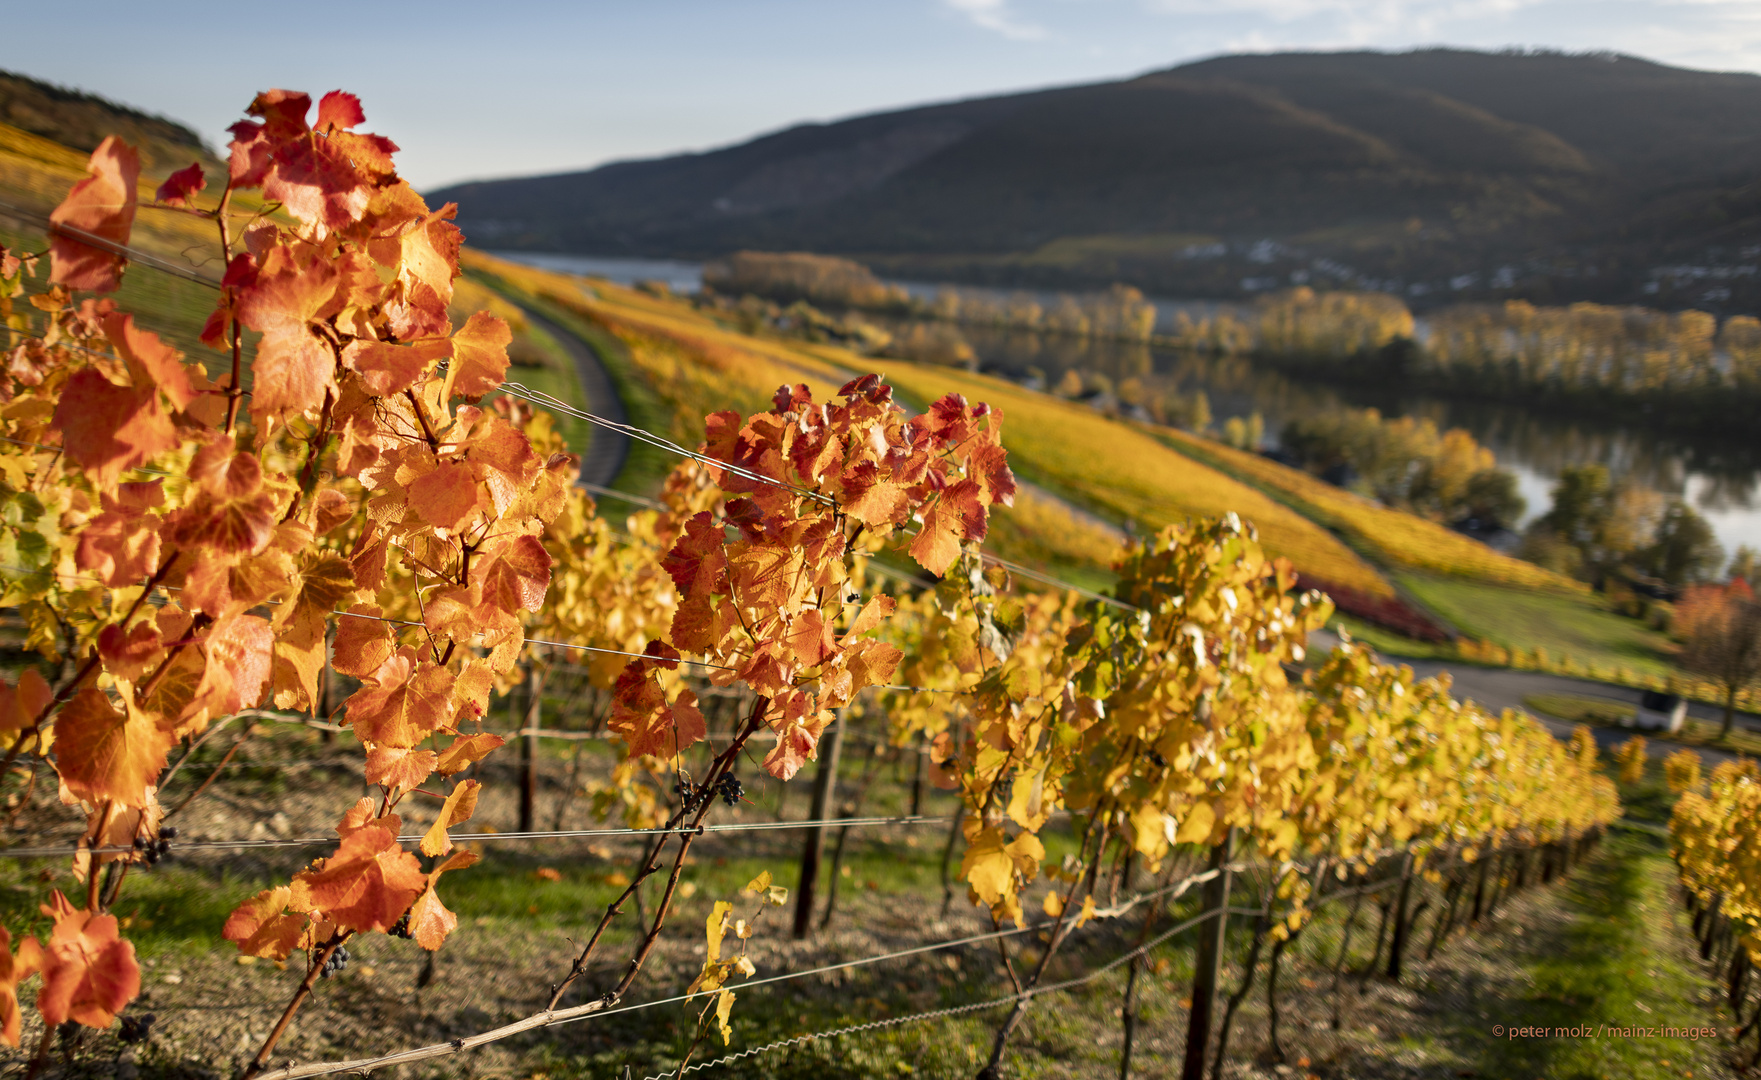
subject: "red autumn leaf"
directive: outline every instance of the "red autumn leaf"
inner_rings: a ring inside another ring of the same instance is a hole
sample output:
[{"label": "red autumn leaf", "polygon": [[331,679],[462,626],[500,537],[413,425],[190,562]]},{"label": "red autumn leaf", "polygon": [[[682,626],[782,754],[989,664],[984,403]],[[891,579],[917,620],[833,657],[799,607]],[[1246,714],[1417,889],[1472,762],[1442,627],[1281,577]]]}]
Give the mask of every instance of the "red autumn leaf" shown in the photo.
[{"label": "red autumn leaf", "polygon": [[101,494],[102,513],[90,519],[80,531],[76,559],[79,568],[96,576],[105,584],[115,587],[138,584],[157,570],[161,553],[160,518],[146,511],[163,501],[162,480],[149,483],[127,483],[118,485],[116,495]]},{"label": "red autumn leaf", "polygon": [[330,259],[314,258],[306,266],[298,263],[291,247],[272,247],[252,282],[238,290],[237,315],[242,324],[263,334],[253,368],[251,414],[265,430],[267,422],[318,408],[333,389],[336,358],[327,344],[312,333],[311,326],[334,300],[338,273]]},{"label": "red autumn leaf", "polygon": [[52,701],[54,694],[43,677],[35,668],[26,668],[19,676],[16,685],[8,685],[0,678],[0,736],[20,731],[35,724]]},{"label": "red autumn leaf", "polygon": [[416,858],[398,845],[396,835],[385,827],[366,826],[350,833],[342,842],[336,854],[322,861],[318,867],[295,874],[292,887],[292,904],[297,907],[309,906],[345,930],[364,931],[386,931],[401,917],[427,883]]},{"label": "red autumn leaf", "polygon": [[171,206],[187,206],[192,198],[206,187],[206,178],[200,163],[193,163],[187,167],[172,174],[156,189],[155,198],[158,202]]},{"label": "red autumn leaf", "polygon": [[680,594],[684,596],[722,591],[721,578],[727,567],[727,559],[724,547],[725,529],[708,511],[694,514],[686,523],[683,533],[662,560],[662,565],[673,579]]},{"label": "red autumn leaf", "polygon": [[363,679],[373,674],[396,652],[396,645],[389,624],[378,620],[381,609],[375,605],[359,604],[347,609],[356,617],[344,616],[339,619],[332,649],[332,667],[341,674]]},{"label": "red autumn leaf", "polygon": [[11,938],[9,932],[0,927],[0,1041],[15,1048],[20,1045],[21,1022],[22,1018],[18,997],[18,986],[26,978],[40,969],[47,958],[34,938],[26,936],[20,940],[16,953],[11,947]]},{"label": "red autumn leaf", "polygon": [[116,386],[94,369],[86,368],[75,373],[67,382],[56,408],[54,426],[62,432],[62,443],[68,457],[93,474],[101,487],[112,487],[120,474],[178,446],[177,434],[153,387],[137,388]]},{"label": "red autumn leaf", "polygon": [[89,687],[74,697],[58,714],[56,722],[56,765],[62,781],[75,796],[93,804],[110,799],[135,807],[146,805],[148,787],[155,784],[173,740],[171,733],[160,729],[149,714],[116,710],[100,690]]},{"label": "red autumn leaf", "polygon": [[408,487],[408,504],[425,520],[439,529],[453,530],[471,516],[479,506],[479,493],[477,482],[469,465],[462,462],[448,462],[439,465],[417,477]]},{"label": "red autumn leaf", "polygon": [[818,741],[806,728],[799,725],[792,725],[779,732],[776,745],[763,761],[764,768],[772,775],[783,781],[788,781],[811,759]]},{"label": "red autumn leaf", "polygon": [[104,330],[113,347],[128,367],[133,384],[137,387],[156,386],[177,410],[185,409],[197,396],[189,371],[185,366],[180,352],[163,342],[156,333],[136,327],[132,314],[112,313],[104,319]]},{"label": "red autumn leaf", "polygon": [[536,536],[522,535],[484,550],[491,558],[481,580],[482,601],[507,611],[525,610],[536,611],[541,607],[550,581],[553,560]]},{"label": "red autumn leaf", "polygon": [[137,680],[159,657],[164,650],[161,637],[153,622],[143,622],[125,630],[121,625],[108,624],[99,632],[97,644],[106,671],[118,677],[132,681]]},{"label": "red autumn leaf", "polygon": [[452,338],[453,356],[448,369],[448,396],[457,395],[475,399],[503,383],[509,362],[507,348],[513,339],[507,323],[496,316],[481,311],[471,315],[465,326],[456,332]]},{"label": "red autumn leaf", "polygon": [[314,130],[322,131],[328,128],[349,129],[365,121],[365,117],[357,96],[340,90],[328,92],[320,101]]},{"label": "red autumn leaf", "polygon": [[303,914],[284,914],[292,895],[288,886],[260,891],[256,896],[240,904],[230,915],[223,928],[223,938],[237,944],[242,955],[284,960],[297,946],[310,920]]},{"label": "red autumn leaf", "polygon": [[37,1006],[49,1028],[70,1020],[99,1029],[110,1026],[122,1010],[140,993],[140,976],[132,943],[119,938],[117,917],[74,908],[58,890],[41,910],[56,921],[45,951],[44,984],[37,997]]},{"label": "red autumn leaf", "polygon": [[464,770],[504,744],[505,740],[499,735],[482,733],[459,736],[441,753],[437,765],[437,771],[448,776]]},{"label": "red autumn leaf", "polygon": [[651,755],[668,759],[707,737],[707,728],[692,691],[682,690],[675,701],[668,703],[663,687],[642,662],[632,662],[619,677],[608,726],[626,741],[631,756]]},{"label": "red autumn leaf", "polygon": [[344,815],[336,829],[340,839],[346,839],[362,828],[373,827],[385,829],[395,835],[401,835],[401,818],[395,814],[387,814],[382,817],[377,816],[376,802],[370,797],[362,797]]},{"label": "red autumn leaf", "polygon": [[73,289],[106,292],[116,289],[127,260],[113,250],[128,244],[137,204],[137,183],[140,167],[138,152],[113,136],[106,137],[89,158],[87,178],[78,182],[51,215],[51,281]]}]

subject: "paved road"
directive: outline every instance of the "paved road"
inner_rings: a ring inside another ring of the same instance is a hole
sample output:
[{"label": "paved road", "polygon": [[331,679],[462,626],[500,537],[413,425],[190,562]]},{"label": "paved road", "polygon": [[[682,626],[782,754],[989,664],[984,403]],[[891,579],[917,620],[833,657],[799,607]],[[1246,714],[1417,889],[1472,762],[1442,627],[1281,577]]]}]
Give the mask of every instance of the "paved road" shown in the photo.
[{"label": "paved road", "polygon": [[[593,414],[618,423],[628,423],[628,417],[614,384],[595,350],[584,341],[563,327],[523,306],[526,317],[555,340],[567,351],[574,362],[586,401],[575,403]],[[596,426],[592,430],[590,443],[582,455],[580,478],[583,483],[602,487],[610,485],[621,470],[630,450],[631,438],[623,432]]]},{"label": "paved road", "polygon": [[[1494,712],[1512,708],[1528,712],[1561,738],[1569,738],[1575,725],[1549,717],[1536,715],[1524,705],[1524,697],[1539,694],[1570,694],[1637,706],[1642,692],[1636,689],[1551,674],[1459,664],[1442,661],[1392,657],[1388,659],[1410,666],[1420,679],[1449,671],[1455,697],[1471,700]],[[1599,746],[1606,748],[1619,744],[1632,734],[1630,730],[1608,727],[1592,727]],[[1688,712],[1693,717],[1716,723],[1723,721],[1721,708],[1690,701]],[[1647,748],[1651,757],[1663,757],[1679,748],[1678,744],[1652,739]],[[1697,748],[1709,766],[1736,756],[1731,753],[1709,748]],[[1761,732],[1761,717],[1738,711],[1735,725]],[[1310,637],[1313,647],[1329,650],[1337,639],[1328,634]]]}]

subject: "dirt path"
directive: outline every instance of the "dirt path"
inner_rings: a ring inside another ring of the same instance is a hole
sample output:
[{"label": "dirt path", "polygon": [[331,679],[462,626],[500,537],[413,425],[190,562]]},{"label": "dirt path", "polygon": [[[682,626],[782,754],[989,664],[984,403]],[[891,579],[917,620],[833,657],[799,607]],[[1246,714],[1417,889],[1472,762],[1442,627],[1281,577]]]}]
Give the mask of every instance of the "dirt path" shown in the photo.
[{"label": "dirt path", "polygon": [[[573,360],[585,399],[580,405],[588,412],[618,423],[628,423],[627,412],[611,378],[598,355],[590,345],[560,325],[544,317],[529,307],[521,307],[527,319],[557,342]],[[596,426],[581,462],[580,479],[585,483],[602,487],[610,485],[621,471],[630,451],[631,438],[623,432]]]}]

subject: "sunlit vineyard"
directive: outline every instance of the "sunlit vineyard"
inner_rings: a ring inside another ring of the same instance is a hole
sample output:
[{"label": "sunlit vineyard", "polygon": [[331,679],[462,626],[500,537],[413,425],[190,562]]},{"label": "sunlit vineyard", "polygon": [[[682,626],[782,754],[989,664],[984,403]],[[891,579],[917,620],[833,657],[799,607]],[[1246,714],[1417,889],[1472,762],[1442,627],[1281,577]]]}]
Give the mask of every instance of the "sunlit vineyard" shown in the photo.
[{"label": "sunlit vineyard", "polygon": [[[1487,711],[1355,644],[1309,653],[1333,606],[1297,574],[1389,595],[1370,564],[1287,506],[1134,430],[999,381],[744,336],[673,300],[467,259],[481,277],[460,282],[460,232],[403,181],[353,95],[268,92],[251,102],[222,177],[191,165],[144,189],[134,150],[107,139],[39,232],[0,250],[0,316],[11,339],[4,381],[0,603],[14,612],[19,661],[0,686],[9,833],[0,931],[0,1037],[25,1075],[118,1062],[168,1077],[221,1068],[275,1080],[411,1065],[434,1073],[826,1075],[828,1056],[855,1075],[1050,1076],[1078,1051],[1096,1073],[1196,1077],[1262,1058],[1299,1069],[1371,979],[1410,985],[1414,967],[1585,864],[1623,810],[1588,728],[1562,739],[1524,713]],[[201,223],[210,253],[184,264],[210,303],[195,356],[103,300],[155,269],[134,242],[136,217]],[[647,402],[621,427],[572,400],[566,369],[542,389],[518,378],[557,360],[539,321],[555,316],[609,337]],[[569,431],[621,430],[666,464],[649,490],[588,495]],[[1041,566],[1108,567],[1105,592],[1008,565],[996,541]],[[1741,768],[1717,771],[1705,826],[1740,816]],[[1131,541],[1018,482],[1017,469],[1068,501],[1133,526]],[[1264,1011],[1242,1011],[1262,968],[1270,991]]]}]

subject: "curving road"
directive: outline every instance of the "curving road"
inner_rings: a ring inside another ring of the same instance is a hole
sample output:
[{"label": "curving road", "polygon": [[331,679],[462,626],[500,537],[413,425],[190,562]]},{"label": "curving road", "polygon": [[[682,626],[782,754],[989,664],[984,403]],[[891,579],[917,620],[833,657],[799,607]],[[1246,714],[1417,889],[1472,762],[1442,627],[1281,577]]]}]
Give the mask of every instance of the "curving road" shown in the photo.
[{"label": "curving road", "polygon": [[[1386,657],[1390,661],[1410,666],[1419,679],[1447,672],[1451,675],[1455,697],[1471,700],[1492,711],[1514,708],[1528,713],[1561,738],[1569,738],[1575,724],[1536,714],[1525,706],[1524,697],[1540,694],[1570,694],[1637,706],[1642,692],[1636,689],[1546,673],[1458,664],[1438,660]],[[1625,741],[1633,733],[1629,728],[1591,727],[1599,746],[1606,749]],[[1722,710],[1714,706],[1690,701],[1688,711],[1691,717],[1717,723],[1722,721]],[[1736,754],[1714,748],[1696,747],[1708,766],[1733,758]],[[1649,756],[1661,758],[1680,748],[1679,744],[1653,739],[1648,744]],[[1761,731],[1761,716],[1738,711],[1735,723],[1742,728]],[[1338,641],[1331,633],[1321,632],[1311,636],[1311,647],[1326,651]]]},{"label": "curving road", "polygon": [[[521,306],[526,318],[556,341],[573,359],[585,399],[579,407],[600,417],[622,424],[628,424],[628,417],[614,383],[595,350],[586,342],[565,328],[537,313],[529,307]],[[627,460],[632,440],[629,435],[621,431],[594,426],[589,444],[581,456],[580,480],[583,484],[604,487],[611,485]]]}]

